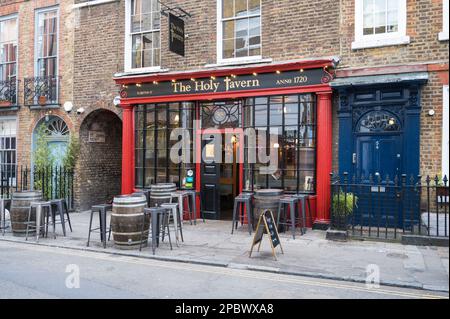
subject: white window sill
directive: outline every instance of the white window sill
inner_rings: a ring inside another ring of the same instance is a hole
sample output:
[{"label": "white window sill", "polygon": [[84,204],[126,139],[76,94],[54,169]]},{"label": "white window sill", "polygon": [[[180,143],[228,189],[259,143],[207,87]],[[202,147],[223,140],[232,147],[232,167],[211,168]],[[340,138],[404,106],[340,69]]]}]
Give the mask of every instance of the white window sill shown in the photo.
[{"label": "white window sill", "polygon": [[370,48],[382,47],[387,46],[400,45],[409,44],[410,42],[410,37],[408,36],[400,36],[398,37],[387,38],[373,39],[363,39],[356,41],[355,40],[352,44],[352,49],[354,50]]},{"label": "white window sill", "polygon": [[271,63],[273,60],[269,58],[264,59],[260,58],[258,59],[236,59],[224,61],[221,61],[216,64],[209,64],[205,65],[206,68],[210,68],[228,66],[243,65],[252,64],[267,63]]},{"label": "white window sill", "polygon": [[448,41],[449,39],[449,33],[447,32],[440,32],[438,36],[439,41]]},{"label": "white window sill", "polygon": [[75,9],[87,7],[104,4],[109,3],[116,2],[119,0],[95,0],[93,1],[89,1],[81,3],[75,4],[72,7],[72,9]]},{"label": "white window sill", "polygon": [[170,69],[163,69],[159,67],[155,68],[145,68],[141,69],[125,70],[124,72],[115,74],[114,77],[119,77],[137,75],[142,75],[156,73],[165,73],[170,71]]}]

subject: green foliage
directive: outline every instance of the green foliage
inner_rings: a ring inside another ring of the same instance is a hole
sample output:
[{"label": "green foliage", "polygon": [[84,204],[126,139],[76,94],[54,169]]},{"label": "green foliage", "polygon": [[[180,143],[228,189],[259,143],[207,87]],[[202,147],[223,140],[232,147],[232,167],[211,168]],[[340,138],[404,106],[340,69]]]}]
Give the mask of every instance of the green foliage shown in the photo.
[{"label": "green foliage", "polygon": [[67,150],[62,162],[63,165],[66,170],[70,171],[74,169],[78,158],[80,149],[80,145],[79,140],[75,136],[71,135],[69,144],[67,148]]},{"label": "green foliage", "polygon": [[51,155],[47,140],[46,126],[43,122],[36,128],[36,139],[35,148],[33,152],[33,162],[36,168],[40,170],[52,165],[53,165],[54,161],[53,157]]},{"label": "green foliage", "polygon": [[338,217],[346,217],[352,214],[353,212],[354,207],[357,207],[358,197],[352,193],[348,193],[346,194],[340,189],[338,193],[334,194],[332,200],[332,210],[334,215]]}]

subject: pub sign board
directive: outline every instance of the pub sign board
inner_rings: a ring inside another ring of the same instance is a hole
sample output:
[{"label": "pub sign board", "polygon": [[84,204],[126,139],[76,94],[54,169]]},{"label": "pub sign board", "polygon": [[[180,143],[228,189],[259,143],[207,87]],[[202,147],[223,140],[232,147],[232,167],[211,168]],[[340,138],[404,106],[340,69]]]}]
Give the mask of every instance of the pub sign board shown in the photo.
[{"label": "pub sign board", "polygon": [[172,52],[184,57],[185,55],[185,27],[184,20],[170,13],[169,14],[169,50]]},{"label": "pub sign board", "polygon": [[172,81],[156,82],[150,83],[132,84],[124,86],[121,92],[121,98],[140,98],[144,97],[177,96],[199,94],[236,92],[257,90],[264,89],[277,89],[308,86],[326,84],[331,80],[331,76],[321,68],[311,69],[255,74],[233,75],[216,77],[193,79],[187,79]]}]

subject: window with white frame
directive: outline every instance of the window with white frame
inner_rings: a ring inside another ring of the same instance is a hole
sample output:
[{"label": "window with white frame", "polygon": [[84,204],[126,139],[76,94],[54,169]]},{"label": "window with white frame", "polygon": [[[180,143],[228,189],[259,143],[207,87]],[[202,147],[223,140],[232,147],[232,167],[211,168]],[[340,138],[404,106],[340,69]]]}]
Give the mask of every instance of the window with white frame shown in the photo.
[{"label": "window with white frame", "polygon": [[16,118],[0,118],[0,171],[1,183],[14,186],[15,185],[16,171],[16,164],[17,166],[16,157]]},{"label": "window with white frame", "polygon": [[450,162],[449,155],[449,86],[447,85],[443,87],[443,116],[442,139],[442,176],[447,176],[447,178],[450,178],[449,163]]},{"label": "window with white frame", "polygon": [[11,18],[12,17],[4,19],[0,18],[0,81],[16,81],[17,67],[17,17]]},{"label": "window with white frame", "polygon": [[261,59],[261,0],[218,0],[218,58],[219,62],[223,62],[235,60],[250,60]]},{"label": "window with white frame", "polygon": [[138,69],[160,68],[160,29],[161,21],[160,4],[158,0],[126,0],[126,19],[125,58],[125,67],[126,71]]},{"label": "window with white frame", "polygon": [[441,41],[445,41],[449,40],[449,0],[443,0],[443,15],[442,13],[443,21],[443,27],[442,32],[439,33],[439,40]]},{"label": "window with white frame", "polygon": [[58,72],[58,8],[53,8],[51,9],[44,9],[36,12],[36,41],[35,46],[36,52],[36,76],[53,78],[57,76]]},{"label": "window with white frame", "polygon": [[352,44],[352,49],[358,49],[385,46],[393,45],[408,44],[410,41],[410,37],[406,35],[407,12],[406,0],[355,0],[355,40]]}]

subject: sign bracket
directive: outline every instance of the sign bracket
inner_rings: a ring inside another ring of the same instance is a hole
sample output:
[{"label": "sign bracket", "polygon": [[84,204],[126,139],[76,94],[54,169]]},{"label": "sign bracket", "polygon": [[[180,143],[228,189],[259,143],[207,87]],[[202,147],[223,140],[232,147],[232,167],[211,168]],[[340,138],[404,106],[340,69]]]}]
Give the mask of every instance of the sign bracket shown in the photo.
[{"label": "sign bracket", "polygon": [[157,0],[158,2],[164,9],[161,9],[161,14],[167,17],[169,16],[169,12],[170,13],[178,17],[179,18],[192,18],[192,16],[191,14],[180,7],[179,6],[175,7],[170,7],[159,0]]}]

